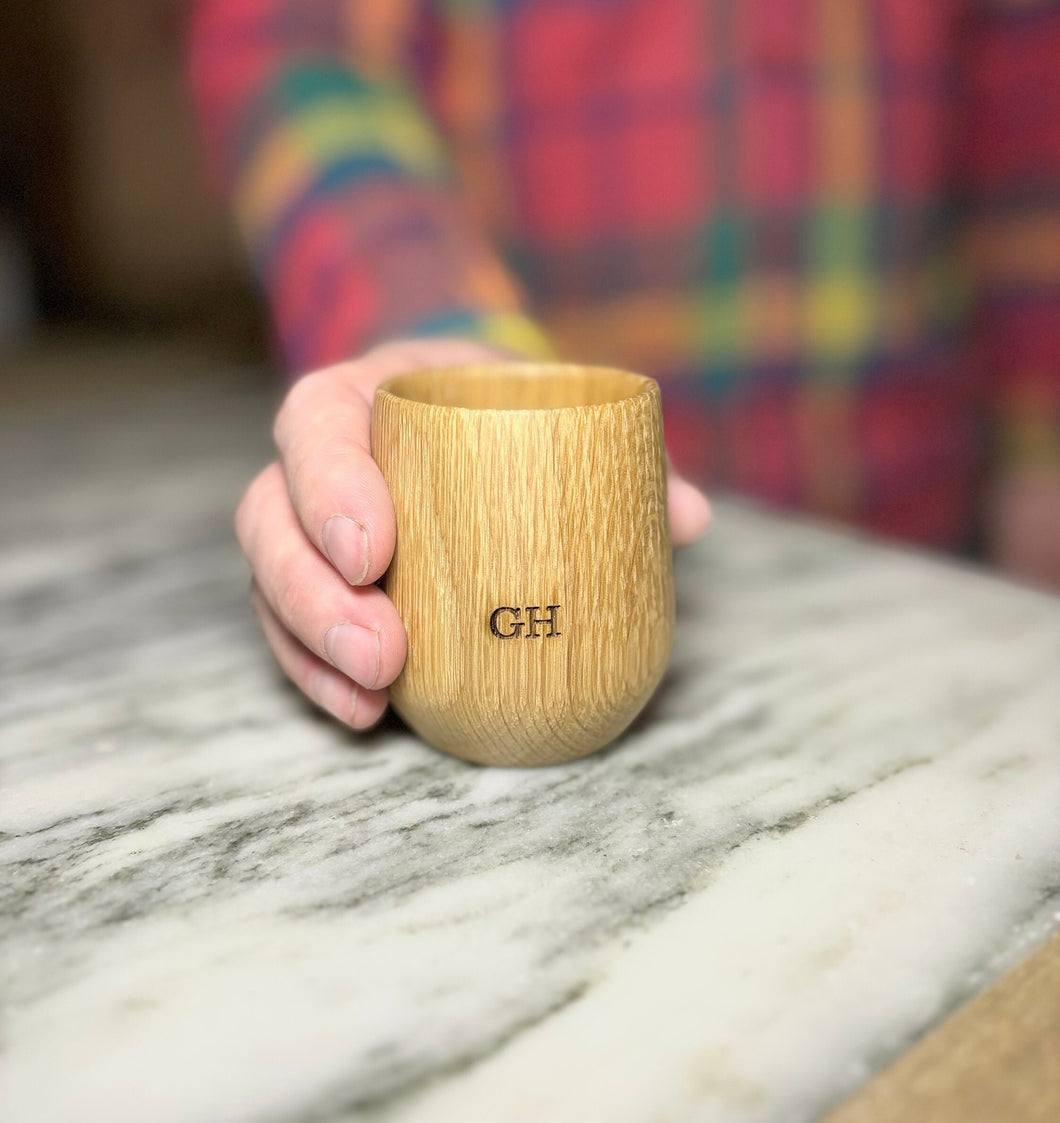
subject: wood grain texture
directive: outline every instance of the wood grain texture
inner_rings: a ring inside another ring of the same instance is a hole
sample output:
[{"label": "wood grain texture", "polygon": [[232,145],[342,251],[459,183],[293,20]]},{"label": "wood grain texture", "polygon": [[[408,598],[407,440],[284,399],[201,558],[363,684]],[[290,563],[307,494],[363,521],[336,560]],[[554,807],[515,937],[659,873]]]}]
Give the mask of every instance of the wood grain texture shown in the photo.
[{"label": "wood grain texture", "polygon": [[826,1117],[825,1123],[904,1123],[911,1120],[929,1120],[933,1123],[1056,1123],[1060,1118],[1060,934],[1056,936],[1006,976],[963,1008],[870,1082],[864,1089]]},{"label": "wood grain texture", "polygon": [[484,764],[540,765],[581,757],[607,745],[627,727],[658,685],[670,655],[674,625],[674,598],[659,387],[645,376],[607,369],[547,364],[509,363],[413,372],[386,381],[376,392],[372,426],[372,448],[394,499],[397,529],[395,555],[383,582],[406,627],[409,645],[405,668],[391,689],[392,705],[425,740],[449,753]]}]

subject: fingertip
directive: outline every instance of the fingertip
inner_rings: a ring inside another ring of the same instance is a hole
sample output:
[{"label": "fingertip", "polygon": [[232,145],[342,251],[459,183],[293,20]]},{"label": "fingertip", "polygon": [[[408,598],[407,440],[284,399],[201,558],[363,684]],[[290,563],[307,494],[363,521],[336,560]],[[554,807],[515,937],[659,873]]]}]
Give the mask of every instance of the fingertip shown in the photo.
[{"label": "fingertip", "polygon": [[709,500],[696,486],[680,477],[672,476],[670,481],[669,510],[672,537],[676,546],[689,545],[702,537],[711,524],[713,515]]},{"label": "fingertip", "polygon": [[371,549],[367,529],[361,520],[344,515],[335,515],[328,518],[321,533],[321,541],[326,555],[334,566],[350,585],[358,586],[366,583],[371,563]]},{"label": "fingertip", "polygon": [[405,665],[408,648],[405,627],[393,603],[379,587],[370,587],[357,594],[351,608],[352,617],[361,623],[363,631],[371,634],[374,640],[373,659],[365,663],[371,668],[369,674],[358,676],[353,665],[342,668],[369,690],[385,689],[399,676]]},{"label": "fingertip", "polygon": [[386,711],[388,704],[388,692],[384,690],[370,690],[359,687],[355,687],[356,702],[348,723],[353,729],[363,732],[377,725]]},{"label": "fingertip", "polygon": [[323,709],[343,724],[356,731],[363,732],[378,724],[388,707],[388,692],[384,690],[370,690],[350,681],[346,676],[325,666],[321,666],[313,674],[308,685],[307,694]]},{"label": "fingertip", "polygon": [[389,566],[393,553],[396,532],[393,507],[385,480],[374,461],[360,452],[354,456],[330,455],[325,451],[314,456],[313,462],[302,465],[294,493],[295,509],[306,533],[332,565],[350,586],[368,586],[379,580]]},{"label": "fingertip", "polygon": [[356,718],[359,691],[345,676],[322,665],[312,675],[306,692],[318,705],[340,721],[352,726]]}]

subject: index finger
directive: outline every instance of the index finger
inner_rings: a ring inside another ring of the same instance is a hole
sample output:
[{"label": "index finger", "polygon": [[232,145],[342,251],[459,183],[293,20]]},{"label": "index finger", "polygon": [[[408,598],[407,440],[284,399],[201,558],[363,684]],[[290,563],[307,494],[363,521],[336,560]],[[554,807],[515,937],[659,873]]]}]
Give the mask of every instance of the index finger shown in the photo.
[{"label": "index finger", "polygon": [[407,339],[381,345],[360,358],[307,375],[292,388],[276,419],[274,433],[294,507],[308,537],[352,585],[372,584],[385,572],[393,556],[395,537],[394,511],[386,483],[371,455],[370,418],[375,387],[385,378],[415,368],[477,362],[505,357],[497,348],[469,339]]},{"label": "index finger", "polygon": [[393,554],[395,534],[394,511],[386,483],[370,452],[371,400],[358,379],[357,363],[329,368],[303,377],[292,389],[277,416],[274,431],[292,502],[307,536],[352,586],[373,583],[385,572]]}]

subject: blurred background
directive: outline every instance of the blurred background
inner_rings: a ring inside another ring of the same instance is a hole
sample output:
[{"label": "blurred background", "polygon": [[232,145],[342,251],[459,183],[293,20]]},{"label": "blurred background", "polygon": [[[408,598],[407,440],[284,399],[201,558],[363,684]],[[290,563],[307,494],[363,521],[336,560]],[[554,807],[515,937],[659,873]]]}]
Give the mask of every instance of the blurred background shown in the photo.
[{"label": "blurred background", "polygon": [[[261,385],[270,381],[264,370],[275,357],[263,302],[254,290],[227,206],[207,189],[203,155],[193,118],[183,50],[189,0],[4,0],[0,5],[0,288],[0,395],[5,400],[127,402],[132,388],[236,377]],[[807,413],[819,453],[806,470],[820,495],[805,507],[829,518],[845,518],[855,488],[850,467],[874,438],[877,467],[905,474],[906,505],[931,507],[926,484],[903,463],[949,440],[933,415],[925,420],[881,394],[871,426],[851,427],[852,408],[841,392],[823,392]],[[671,408],[667,434],[693,459],[708,461],[702,450],[731,446],[732,479],[701,473],[771,501],[786,490],[791,473],[777,435],[801,407],[792,394],[778,405],[749,397],[726,421],[708,396],[696,400],[700,412]],[[1008,521],[1016,546],[992,555],[1008,572],[1060,588],[1060,478],[1054,465],[1050,475],[990,502]],[[1055,224],[1047,228],[1055,249],[1028,223],[1029,235],[1012,248],[998,242],[1002,281],[1037,255],[1058,261]],[[653,347],[668,329],[649,301],[639,306],[632,319],[620,305],[623,328]],[[1022,409],[1044,446],[1057,443],[1049,405],[1027,394]],[[782,285],[775,301],[767,284],[758,312],[783,335],[793,321]],[[1052,329],[1022,348],[1033,352],[1032,374],[1055,371]],[[843,334],[849,294],[840,292],[822,320],[822,334]],[[886,513],[864,520],[871,530],[938,546],[945,538],[896,532]],[[978,524],[948,545],[980,560],[988,558]],[[724,439],[703,440],[702,419],[717,414]],[[853,117],[843,111],[830,115],[840,140]],[[741,481],[740,463],[775,451],[769,465],[750,465]],[[602,314],[596,335],[606,342],[616,325]],[[899,282],[891,289],[914,307],[918,295]],[[721,299],[721,339],[730,335],[728,305]],[[756,474],[769,476],[768,486],[743,486]],[[714,249],[722,266],[729,260],[723,238]],[[385,0],[368,10],[387,24]],[[913,15],[926,11],[908,3],[889,6]],[[930,126],[934,110],[929,100],[920,111]],[[584,309],[576,307],[569,319],[582,323]],[[902,268],[904,248],[890,246]],[[1011,350],[1012,340],[1003,336],[998,348]]]},{"label": "blurred background", "polygon": [[206,191],[182,67],[182,25],[187,13],[184,0],[5,0],[0,6],[0,225],[0,367],[4,395],[50,395],[86,377],[142,380],[172,374],[174,364],[194,368],[221,357],[233,365],[260,362],[268,354],[263,312],[250,287],[229,218],[221,202]]}]

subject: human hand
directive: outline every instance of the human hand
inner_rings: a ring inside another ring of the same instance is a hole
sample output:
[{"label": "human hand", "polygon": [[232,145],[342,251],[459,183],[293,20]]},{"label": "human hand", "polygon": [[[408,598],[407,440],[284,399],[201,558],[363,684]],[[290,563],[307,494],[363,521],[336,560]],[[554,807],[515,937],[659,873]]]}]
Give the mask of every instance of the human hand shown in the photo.
[{"label": "human hand", "polygon": [[988,507],[988,533],[991,558],[1000,569],[1018,579],[1060,590],[1060,466],[1009,472],[992,487]]},{"label": "human hand", "polygon": [[[351,728],[368,729],[380,719],[387,706],[387,688],[399,674],[406,657],[406,633],[393,605],[376,582],[390,565],[395,539],[394,511],[387,487],[370,451],[370,418],[375,389],[381,381],[406,370],[508,359],[512,356],[474,341],[451,340],[405,340],[380,346],[361,357],[305,376],[292,388],[277,415],[273,432],[280,457],[253,480],[235,514],[236,535],[253,571],[251,598],[268,642],[283,671],[303,693]],[[710,520],[708,501],[693,485],[669,471],[668,506],[673,544],[685,545],[700,537]]]}]

